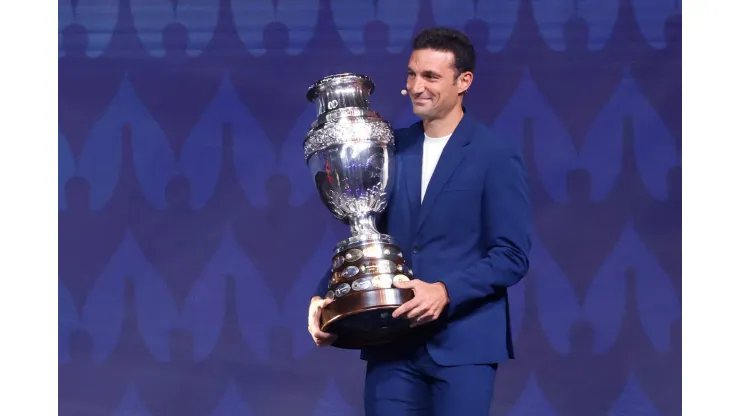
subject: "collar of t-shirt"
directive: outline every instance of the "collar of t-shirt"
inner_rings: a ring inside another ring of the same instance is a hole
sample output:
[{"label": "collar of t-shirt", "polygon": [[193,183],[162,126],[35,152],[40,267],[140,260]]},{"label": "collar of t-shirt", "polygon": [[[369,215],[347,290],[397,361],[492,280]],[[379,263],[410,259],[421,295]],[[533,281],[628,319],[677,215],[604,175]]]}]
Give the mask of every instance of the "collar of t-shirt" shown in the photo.
[{"label": "collar of t-shirt", "polygon": [[442,152],[451,135],[449,135],[437,138],[430,137],[425,134],[423,146],[422,167],[421,196],[422,202],[429,182]]}]

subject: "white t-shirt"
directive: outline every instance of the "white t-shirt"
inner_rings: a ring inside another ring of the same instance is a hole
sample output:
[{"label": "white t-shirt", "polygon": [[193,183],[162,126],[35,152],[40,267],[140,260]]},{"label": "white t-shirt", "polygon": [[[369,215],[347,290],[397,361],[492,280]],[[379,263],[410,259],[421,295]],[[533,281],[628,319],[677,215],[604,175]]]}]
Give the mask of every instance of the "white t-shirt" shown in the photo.
[{"label": "white t-shirt", "polygon": [[421,193],[422,202],[423,201],[426,190],[435,168],[443,150],[451,135],[452,134],[438,138],[433,138],[425,135],[423,146]]}]

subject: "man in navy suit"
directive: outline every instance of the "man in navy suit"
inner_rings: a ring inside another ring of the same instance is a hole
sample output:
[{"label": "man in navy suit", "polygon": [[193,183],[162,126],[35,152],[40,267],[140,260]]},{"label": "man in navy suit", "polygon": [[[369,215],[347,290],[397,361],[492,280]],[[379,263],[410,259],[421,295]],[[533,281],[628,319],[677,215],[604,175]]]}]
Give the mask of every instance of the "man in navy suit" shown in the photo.
[{"label": "man in navy suit", "polygon": [[[409,341],[365,348],[361,357],[367,361],[365,385],[365,407],[367,415],[488,415],[498,364],[513,357],[507,288],[517,283],[528,272],[531,225],[529,188],[521,154],[512,141],[495,135],[465,110],[461,102],[473,79],[475,52],[467,37],[459,31],[437,28],[421,32],[415,39],[409,62],[406,87],[414,112],[422,121],[395,132],[397,176],[388,205],[379,225],[398,241],[417,278],[394,286],[414,289],[414,298],[395,310],[393,317],[406,317],[414,322]],[[318,346],[331,345],[337,336],[319,331],[319,314],[327,302],[318,291],[309,308],[309,330]],[[324,291],[328,282],[328,273],[318,287]]]}]

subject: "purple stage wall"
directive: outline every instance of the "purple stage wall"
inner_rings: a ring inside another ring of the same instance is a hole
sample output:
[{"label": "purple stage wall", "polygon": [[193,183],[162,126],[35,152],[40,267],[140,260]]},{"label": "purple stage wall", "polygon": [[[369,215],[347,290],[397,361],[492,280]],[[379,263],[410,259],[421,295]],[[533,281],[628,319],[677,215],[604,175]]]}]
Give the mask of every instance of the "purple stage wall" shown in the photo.
[{"label": "purple stage wall", "polygon": [[578,0],[513,0],[260,0],[60,0],[59,117],[59,396],[62,415],[362,415],[363,363],[356,352],[315,348],[305,328],[309,295],[328,265],[332,244],[349,233],[321,204],[302,156],[302,141],[316,113],[304,92],[315,79],[338,71],[370,74],[377,86],[372,106],[398,127],[415,121],[407,98],[401,95],[412,36],[422,28],[439,24],[465,29],[478,48],[478,71],[465,105],[481,120],[524,147],[531,179],[536,229],[530,274],[510,292],[517,359],[501,367],[492,415],[680,415],[681,400],[681,1]]}]

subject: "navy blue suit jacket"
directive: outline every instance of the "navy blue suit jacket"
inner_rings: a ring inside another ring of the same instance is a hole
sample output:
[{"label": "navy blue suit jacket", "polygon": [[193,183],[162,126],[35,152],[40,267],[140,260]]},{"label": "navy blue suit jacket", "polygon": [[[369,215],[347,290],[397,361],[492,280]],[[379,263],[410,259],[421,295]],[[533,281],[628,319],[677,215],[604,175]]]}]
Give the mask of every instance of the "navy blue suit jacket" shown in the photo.
[{"label": "navy blue suit jacket", "polygon": [[[422,204],[421,195],[422,152],[424,133],[421,121],[395,132],[396,148],[396,176],[390,188],[388,206],[379,220],[379,230],[389,234],[397,240],[416,278],[432,283],[441,281],[446,287],[451,302],[437,321],[415,328],[415,339],[425,342],[430,355],[439,365],[454,365],[499,363],[513,357],[507,289],[518,282],[528,272],[531,241],[531,211],[527,176],[520,151],[511,140],[498,137],[466,111],[464,116],[445,147],[432,176]],[[399,346],[387,344],[363,349],[361,358],[368,359],[390,352]],[[328,272],[319,284],[317,294],[324,296],[329,278]]]}]

